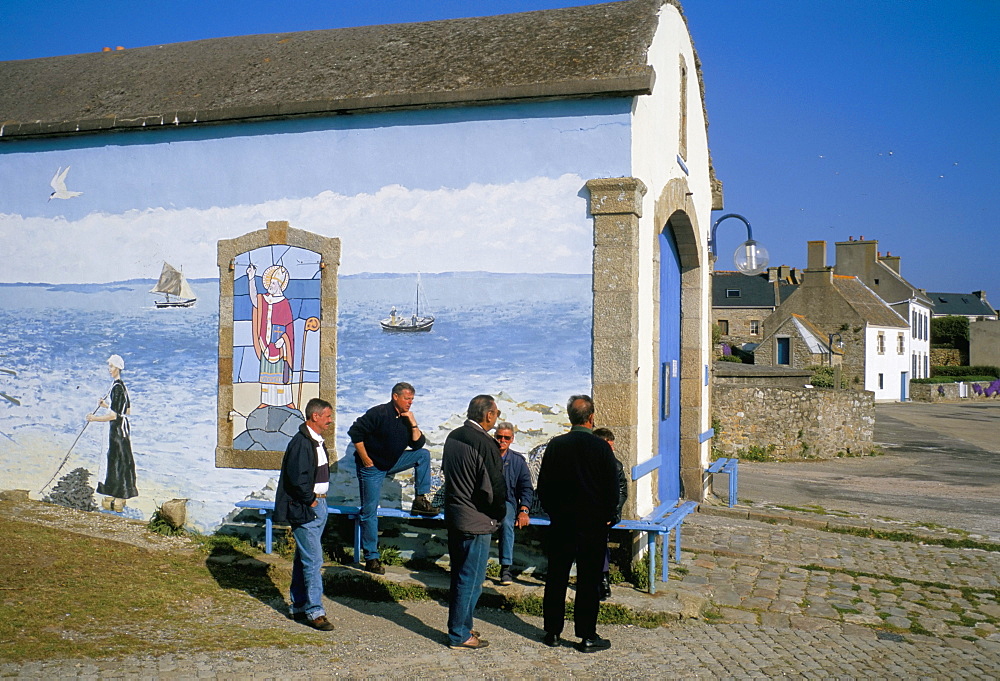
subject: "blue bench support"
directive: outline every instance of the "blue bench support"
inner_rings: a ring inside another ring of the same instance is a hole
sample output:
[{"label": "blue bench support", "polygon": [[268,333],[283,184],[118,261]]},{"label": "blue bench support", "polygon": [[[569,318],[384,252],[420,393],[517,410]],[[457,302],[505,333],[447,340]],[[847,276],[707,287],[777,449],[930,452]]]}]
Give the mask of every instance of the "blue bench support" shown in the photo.
[{"label": "blue bench support", "polygon": [[[699,506],[695,501],[688,501],[680,505],[658,509],[641,520],[623,520],[611,528],[643,532],[647,534],[649,576],[649,593],[655,593],[656,535],[662,536],[662,568],[661,579],[667,582],[669,557],[668,548],[670,531],[675,531],[675,561],[681,562],[681,522]],[[267,500],[244,500],[235,503],[237,508],[255,509],[265,518],[265,552],[271,554],[273,549],[273,520],[274,502]],[[328,514],[344,515],[354,520],[354,554],[356,562],[361,562],[361,533],[360,508],[356,506],[328,505]],[[444,521],[442,512],[435,516],[416,516],[400,509],[378,507],[377,516],[415,520]],[[531,526],[546,526],[551,524],[549,518],[542,516],[531,516]]]},{"label": "blue bench support", "polygon": [[736,458],[720,458],[715,461],[706,469],[706,473],[710,474],[723,473],[729,475],[729,494],[728,505],[731,509],[737,502],[738,478],[738,464],[739,460]]}]

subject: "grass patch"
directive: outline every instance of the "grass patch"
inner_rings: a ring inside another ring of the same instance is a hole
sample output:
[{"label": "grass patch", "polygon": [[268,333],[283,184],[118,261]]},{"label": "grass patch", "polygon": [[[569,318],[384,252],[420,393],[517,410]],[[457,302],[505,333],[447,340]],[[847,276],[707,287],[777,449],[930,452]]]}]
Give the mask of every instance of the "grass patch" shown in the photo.
[{"label": "grass patch", "polygon": [[843,614],[860,614],[860,611],[854,608],[850,608],[836,605],[831,605],[838,613]]},{"label": "grass patch", "polygon": [[891,541],[917,543],[942,546],[950,548],[970,548],[993,552],[1000,552],[1000,543],[977,541],[969,538],[933,537],[915,534],[910,532],[878,530],[865,527],[835,527],[831,526],[824,529],[830,532]]},{"label": "grass patch", "polygon": [[[798,566],[807,571],[845,574],[854,577],[866,577],[886,581],[898,586],[904,583],[912,584],[924,588],[951,590],[956,590],[962,593],[964,600],[971,602],[977,602],[977,594],[990,594],[995,599],[1000,599],[1000,589],[987,589],[976,587],[953,585],[937,582],[901,578],[899,577],[825,566],[814,564]],[[963,613],[964,609],[957,603],[952,603],[952,609],[958,614]],[[882,594],[883,590],[873,588],[869,591],[874,595]]]},{"label": "grass patch", "polygon": [[272,578],[270,564],[256,560],[257,550],[246,551],[230,540],[199,539],[191,544],[200,551],[176,552],[154,552],[125,543],[101,539],[16,520],[0,519],[0,533],[4,538],[5,557],[0,566],[0,656],[12,662],[77,657],[95,658],[135,654],[153,655],[174,652],[232,650],[260,646],[283,646],[318,643],[313,635],[290,633],[284,628],[245,627],[240,624],[250,596],[265,601],[283,597]]},{"label": "grass patch", "polygon": [[775,461],[774,452],[776,451],[776,447],[773,443],[766,446],[751,445],[745,449],[738,452],[737,456],[741,461],[764,462]]}]

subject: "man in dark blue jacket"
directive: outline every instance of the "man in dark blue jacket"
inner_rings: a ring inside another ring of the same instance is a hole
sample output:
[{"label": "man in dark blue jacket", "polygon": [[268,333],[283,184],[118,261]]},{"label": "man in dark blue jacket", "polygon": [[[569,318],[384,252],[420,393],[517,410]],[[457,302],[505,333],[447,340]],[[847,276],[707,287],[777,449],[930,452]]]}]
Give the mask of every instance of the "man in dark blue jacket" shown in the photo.
[{"label": "man in dark blue jacket", "polygon": [[514,440],[514,426],[507,421],[496,424],[493,435],[498,442],[503,463],[503,472],[507,491],[506,514],[500,528],[499,539],[499,554],[501,566],[500,585],[512,585],[512,573],[514,537],[515,528],[527,527],[530,523],[529,512],[535,496],[530,473],[524,455],[509,448]]},{"label": "man in dark blue jacket", "polygon": [[313,398],[306,404],[306,421],[290,441],[284,455],[275,498],[274,522],[291,525],[296,544],[290,592],[292,617],[322,631],[328,631],[334,628],[327,618],[322,603],[323,585],[321,572],[323,561],[321,540],[327,517],[327,494],[329,487],[329,462],[323,436],[332,421],[332,405],[324,400]]},{"label": "man in dark blue jacket", "polygon": [[582,640],[576,646],[582,653],[611,648],[611,642],[597,635],[596,624],[600,598],[600,584],[609,528],[617,518],[619,495],[615,457],[609,444],[593,434],[594,420],[594,402],[587,394],[570,397],[567,409],[571,427],[570,432],[552,439],[547,446],[538,476],[537,491],[541,504],[550,517],[547,547],[548,568],[543,600],[543,614],[546,646],[555,647],[560,645],[565,616],[565,599],[570,569],[575,560],[577,567],[577,577],[574,619],[575,634]]},{"label": "man in dark blue jacket", "polygon": [[355,421],[348,431],[354,450],[361,501],[361,538],[366,570],[376,574],[384,574],[378,547],[378,523],[377,510],[381,496],[383,482],[387,476],[414,468],[415,486],[415,498],[411,510],[412,514],[434,517],[439,513],[425,496],[430,490],[430,453],[423,447],[425,440],[411,408],[416,391],[410,383],[400,382],[393,387],[390,402],[373,407]]}]

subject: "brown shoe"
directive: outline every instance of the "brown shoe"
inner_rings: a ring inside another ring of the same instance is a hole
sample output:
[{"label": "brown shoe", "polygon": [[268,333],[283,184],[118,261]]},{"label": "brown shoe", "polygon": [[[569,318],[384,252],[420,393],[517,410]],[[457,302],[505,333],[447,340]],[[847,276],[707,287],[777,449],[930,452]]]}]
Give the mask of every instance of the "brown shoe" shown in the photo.
[{"label": "brown shoe", "polygon": [[489,642],[474,635],[464,642],[457,644],[449,644],[449,648],[456,650],[474,650],[484,648],[489,646]]},{"label": "brown shoe", "polygon": [[322,631],[331,631],[334,629],[334,625],[323,615],[322,615],[314,619],[306,621],[308,625],[313,628]]},{"label": "brown shoe", "polygon": [[371,559],[366,561],[364,569],[368,572],[375,574],[382,575],[386,573],[384,567],[379,559]]},{"label": "brown shoe", "polygon": [[412,515],[418,515],[432,517],[437,516],[440,510],[432,505],[425,495],[417,495],[414,500],[410,513]]}]

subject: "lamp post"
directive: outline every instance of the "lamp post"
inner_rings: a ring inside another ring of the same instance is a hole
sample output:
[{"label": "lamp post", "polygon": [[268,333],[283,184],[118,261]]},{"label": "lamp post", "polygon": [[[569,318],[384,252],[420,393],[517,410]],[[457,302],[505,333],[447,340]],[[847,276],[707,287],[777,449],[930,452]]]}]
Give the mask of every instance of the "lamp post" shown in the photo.
[{"label": "lamp post", "polygon": [[769,260],[768,252],[764,247],[758,244],[753,238],[751,225],[745,217],[737,214],[726,214],[717,219],[712,227],[708,246],[710,252],[718,258],[716,232],[721,222],[730,218],[734,218],[743,222],[747,230],[747,240],[739,245],[734,253],[733,260],[738,271],[747,276],[757,275],[766,270]]},{"label": "lamp post", "polygon": [[833,343],[835,336],[838,342],[838,346],[843,346],[842,336],[839,332],[835,332],[828,334],[828,345],[830,352],[829,358],[830,357],[829,361],[831,368],[833,365]]}]

